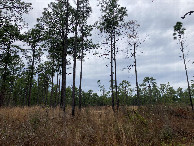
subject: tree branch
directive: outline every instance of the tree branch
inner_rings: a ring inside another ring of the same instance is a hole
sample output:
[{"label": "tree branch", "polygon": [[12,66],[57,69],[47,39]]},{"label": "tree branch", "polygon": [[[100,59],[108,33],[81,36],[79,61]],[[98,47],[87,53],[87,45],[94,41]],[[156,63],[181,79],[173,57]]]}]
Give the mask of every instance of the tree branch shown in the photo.
[{"label": "tree branch", "polygon": [[187,12],[183,17],[180,18],[185,19],[185,17],[189,14],[190,16],[193,12],[194,14],[194,11],[189,11],[191,12]]}]

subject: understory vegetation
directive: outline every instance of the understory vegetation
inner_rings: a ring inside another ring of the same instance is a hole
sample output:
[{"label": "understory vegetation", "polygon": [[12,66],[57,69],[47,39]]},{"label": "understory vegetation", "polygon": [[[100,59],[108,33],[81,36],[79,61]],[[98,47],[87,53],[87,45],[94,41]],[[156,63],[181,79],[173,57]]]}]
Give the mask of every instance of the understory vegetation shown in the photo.
[{"label": "understory vegetation", "polygon": [[172,105],[165,106],[165,105],[151,105],[147,106],[140,106],[139,108],[136,106],[121,106],[115,114],[110,106],[96,107],[89,107],[83,108],[80,112],[79,109],[73,118],[71,115],[71,108],[67,107],[66,113],[59,107],[54,108],[37,106],[31,107],[5,107],[0,109],[0,145],[107,145],[173,145],[194,145],[194,114],[191,110],[191,107]]}]

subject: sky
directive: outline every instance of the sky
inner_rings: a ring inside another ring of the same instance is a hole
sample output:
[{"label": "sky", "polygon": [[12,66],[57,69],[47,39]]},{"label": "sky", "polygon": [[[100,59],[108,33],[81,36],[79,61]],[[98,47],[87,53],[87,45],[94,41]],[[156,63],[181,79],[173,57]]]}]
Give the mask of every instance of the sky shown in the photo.
[{"label": "sky", "polygon": [[[127,8],[128,17],[125,18],[126,21],[135,20],[140,26],[138,32],[141,40],[146,40],[137,49],[137,64],[138,82],[142,83],[144,77],[153,77],[156,81],[158,85],[168,83],[176,89],[179,87],[186,89],[187,85],[183,61],[179,56],[181,56],[180,46],[177,40],[173,40],[173,27],[177,21],[181,21],[186,29],[185,34],[185,49],[188,71],[190,80],[193,80],[194,72],[194,64],[191,63],[194,61],[194,40],[193,42],[194,34],[194,15],[187,15],[185,19],[181,19],[182,16],[189,11],[194,10],[194,0],[154,0],[154,2],[151,0],[119,0],[119,4]],[[89,54],[89,59],[86,58],[83,64],[83,81],[82,85],[84,91],[92,90],[100,95],[100,92],[96,81],[101,80],[101,84],[105,86],[107,90],[109,90],[110,82],[110,60],[104,58],[100,58]],[[119,53],[117,56],[117,79],[118,85],[122,80],[126,80],[131,83],[133,88],[135,87],[135,72],[133,67],[131,70],[122,70],[133,63],[133,58],[126,59],[126,53]],[[32,28],[36,23],[36,19],[42,16],[43,8],[47,8],[49,3],[56,0],[25,0],[23,1],[32,3],[33,8],[28,15],[24,15],[25,21],[29,24],[29,28]],[[96,6],[98,4],[97,0],[90,0],[90,4],[93,12],[88,21],[91,24],[96,22],[100,17],[100,8]],[[104,36],[98,36],[98,30],[93,30],[92,42],[101,44],[104,40]],[[116,46],[120,49],[133,49],[128,44],[126,38],[124,40],[117,43]],[[80,61],[77,62],[76,79],[76,86],[79,87],[79,81]],[[72,77],[71,75],[67,77],[67,86],[72,86]],[[67,71],[72,73],[72,67]],[[69,1],[73,4],[73,0]],[[102,48],[107,47],[103,45]],[[45,60],[44,56],[43,60]],[[56,83],[56,76],[55,81]]]}]

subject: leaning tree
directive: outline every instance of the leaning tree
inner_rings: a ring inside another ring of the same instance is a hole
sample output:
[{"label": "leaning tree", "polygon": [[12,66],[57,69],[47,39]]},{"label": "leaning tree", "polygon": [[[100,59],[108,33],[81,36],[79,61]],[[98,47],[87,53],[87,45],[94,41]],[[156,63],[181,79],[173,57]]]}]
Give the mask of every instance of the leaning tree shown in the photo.
[{"label": "leaning tree", "polygon": [[185,53],[184,43],[185,43],[184,37],[184,33],[186,29],[184,28],[183,27],[183,23],[181,22],[177,22],[175,26],[174,27],[174,31],[173,35],[175,40],[178,39],[180,45],[180,49],[182,53],[182,56],[184,64],[186,75],[187,83],[188,87],[188,91],[190,100],[190,105],[191,103],[192,110],[194,110],[192,101],[191,92],[190,86],[189,82],[188,73],[186,62]]}]

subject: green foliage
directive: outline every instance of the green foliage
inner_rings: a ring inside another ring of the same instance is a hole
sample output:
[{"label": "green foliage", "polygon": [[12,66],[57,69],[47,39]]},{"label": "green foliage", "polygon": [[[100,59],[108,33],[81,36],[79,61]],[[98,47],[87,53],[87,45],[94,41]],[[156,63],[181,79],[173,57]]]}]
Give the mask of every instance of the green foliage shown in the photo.
[{"label": "green foliage", "polygon": [[124,21],[124,17],[127,16],[127,11],[126,7],[122,7],[118,4],[118,0],[99,0],[99,4],[101,7],[102,16],[98,27],[102,33],[103,32],[110,34],[114,31],[120,27],[120,23]]},{"label": "green foliage", "polygon": [[17,41],[21,41],[23,38],[20,32],[24,25],[25,24],[22,17],[23,14],[28,12],[30,9],[31,4],[30,3],[26,3],[19,0],[17,2],[9,0],[6,1],[1,1],[0,4],[0,56],[0,63],[1,61],[0,68],[1,83],[0,92],[0,106],[3,104],[4,100],[8,100],[8,102],[11,97],[10,97],[13,92],[14,84],[16,79],[19,75],[24,65],[18,54],[24,51],[18,46],[14,44]]}]

